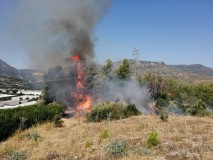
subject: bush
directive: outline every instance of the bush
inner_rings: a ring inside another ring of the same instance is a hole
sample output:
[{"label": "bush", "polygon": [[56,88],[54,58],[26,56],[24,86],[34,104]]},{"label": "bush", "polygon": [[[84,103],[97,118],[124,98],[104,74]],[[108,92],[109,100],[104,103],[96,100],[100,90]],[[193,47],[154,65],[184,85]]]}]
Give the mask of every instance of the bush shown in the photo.
[{"label": "bush", "polygon": [[87,139],[85,142],[85,147],[87,148],[91,146],[92,146],[92,140],[91,139]]},{"label": "bush", "polygon": [[106,148],[106,153],[110,156],[115,157],[119,157],[126,156],[127,154],[128,148],[128,144],[125,140],[119,139],[117,140],[116,140],[110,143]]},{"label": "bush", "polygon": [[147,141],[148,145],[149,148],[153,146],[155,146],[159,143],[159,139],[157,131],[153,130],[149,136]]},{"label": "bush", "polygon": [[55,127],[63,127],[63,124],[64,122],[65,121],[61,120],[61,115],[57,115],[54,117],[54,121]]},{"label": "bush", "polygon": [[125,106],[123,110],[124,117],[127,118],[131,116],[134,116],[142,114],[141,113],[141,111],[140,113],[134,104],[130,104],[130,105]]},{"label": "bush", "polygon": [[27,157],[25,153],[23,152],[13,151],[12,149],[8,148],[7,149],[6,147],[5,152],[2,158],[2,159],[11,160],[23,160],[27,159]]},{"label": "bush", "polygon": [[139,147],[141,148],[137,148],[134,152],[134,154],[142,156],[148,156],[152,154],[152,150],[150,148],[144,147]]},{"label": "bush", "polygon": [[27,119],[24,123],[24,128],[28,128],[36,124],[39,124],[48,121],[54,121],[54,117],[58,115],[59,117],[63,111],[63,109],[61,105],[57,104],[48,104],[50,105],[42,106],[33,105],[31,106],[22,107],[11,109],[1,109],[0,112],[0,141],[4,140],[14,133],[17,129],[19,129],[21,121],[20,117],[24,117]]},{"label": "bush", "polygon": [[122,115],[123,106],[119,104],[113,103],[102,103],[104,104],[100,104],[92,108],[92,110],[88,113],[86,117],[87,119],[87,121],[92,122],[100,122],[102,120],[106,120],[108,119],[108,115],[111,115],[111,120],[118,119],[120,119]]},{"label": "bush", "polygon": [[166,112],[166,111],[162,109],[160,112],[160,118],[163,122],[167,122],[168,116],[168,112]]},{"label": "bush", "polygon": [[34,132],[30,133],[27,135],[28,139],[32,140],[36,142],[40,139],[41,139],[41,137],[36,131],[32,131]]},{"label": "bush", "polygon": [[198,103],[196,105],[189,107],[187,107],[187,112],[188,112],[193,116],[200,116],[201,117],[207,115],[206,107],[203,101],[202,100],[198,100]]},{"label": "bush", "polygon": [[86,116],[87,121],[90,122],[99,122],[103,120],[109,120],[109,114],[110,116],[110,120],[115,120],[125,118],[131,117],[129,116],[139,115],[140,113],[137,109],[135,105],[130,105],[124,106],[120,104],[114,103],[102,103],[92,108],[92,109]]},{"label": "bush", "polygon": [[167,107],[169,104],[168,100],[160,98],[158,100],[157,98],[156,105],[158,108],[163,107]]},{"label": "bush", "polygon": [[105,139],[109,136],[109,130],[110,129],[106,128],[100,133],[99,138],[102,139],[100,140]]}]

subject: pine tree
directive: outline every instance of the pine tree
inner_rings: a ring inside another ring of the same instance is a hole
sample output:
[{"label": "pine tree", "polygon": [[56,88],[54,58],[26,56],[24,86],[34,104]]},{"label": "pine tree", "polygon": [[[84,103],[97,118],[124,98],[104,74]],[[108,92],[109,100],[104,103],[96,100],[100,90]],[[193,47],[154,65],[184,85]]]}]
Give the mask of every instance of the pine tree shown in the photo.
[{"label": "pine tree", "polygon": [[116,71],[117,76],[121,79],[124,80],[129,80],[131,76],[131,72],[130,65],[127,59],[125,59],[118,69]]}]

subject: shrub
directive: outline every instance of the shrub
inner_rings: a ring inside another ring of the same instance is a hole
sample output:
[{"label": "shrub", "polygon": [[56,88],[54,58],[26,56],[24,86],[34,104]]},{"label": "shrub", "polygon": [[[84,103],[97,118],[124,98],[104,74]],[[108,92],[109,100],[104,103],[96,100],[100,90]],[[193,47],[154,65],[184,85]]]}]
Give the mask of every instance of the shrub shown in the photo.
[{"label": "shrub", "polygon": [[24,128],[28,128],[39,123],[39,124],[48,121],[54,121],[54,117],[61,114],[63,111],[63,107],[58,104],[48,104],[50,105],[42,106],[33,105],[31,106],[22,107],[11,109],[1,109],[0,112],[0,141],[4,140],[14,133],[17,129],[19,129],[21,121],[20,117],[24,117],[27,119],[24,123]]},{"label": "shrub", "polygon": [[61,121],[61,116],[60,115],[57,115],[54,117],[54,121],[55,127],[63,127],[63,125],[64,121],[62,119]]},{"label": "shrub", "polygon": [[128,148],[128,144],[125,140],[119,139],[116,140],[111,142],[110,143],[106,148],[106,153],[110,156],[115,157],[119,157],[126,156],[127,154]]},{"label": "shrub", "polygon": [[168,116],[168,112],[166,112],[166,111],[162,109],[160,112],[160,118],[163,122],[167,122]]},{"label": "shrub", "polygon": [[152,150],[146,147],[145,148],[143,147],[139,147],[141,148],[137,148],[134,152],[134,154],[142,156],[147,156],[152,154]]},{"label": "shrub", "polygon": [[170,104],[169,103],[166,99],[159,98],[158,100],[157,98],[156,105],[158,108],[162,107],[166,107]]},{"label": "shrub", "polygon": [[102,120],[106,120],[108,119],[108,115],[111,115],[111,120],[118,119],[120,119],[122,115],[122,111],[123,109],[122,105],[114,103],[102,103],[104,104],[100,104],[92,108],[92,109],[87,115],[87,121],[92,122],[100,122]]},{"label": "shrub", "polygon": [[91,146],[92,146],[92,140],[91,139],[87,139],[85,142],[85,147],[87,148]]},{"label": "shrub", "polygon": [[124,106],[120,104],[114,103],[102,103],[92,108],[92,109],[86,116],[87,121],[90,122],[99,122],[103,120],[115,120],[129,117],[135,115],[139,115],[140,113],[137,109],[135,105],[130,105]]},{"label": "shrub", "polygon": [[159,143],[159,139],[157,131],[153,130],[149,136],[147,141],[148,145],[149,148],[153,146],[155,146]]},{"label": "shrub", "polygon": [[109,136],[109,130],[110,129],[106,128],[100,133],[99,138],[102,139],[100,140],[105,139]]},{"label": "shrub", "polygon": [[207,114],[206,107],[203,101],[202,100],[198,100],[197,104],[193,106],[189,107],[187,107],[187,112],[188,112],[193,116],[200,116],[201,117],[206,115]]},{"label": "shrub", "polygon": [[33,130],[33,132],[28,134],[28,136],[27,134],[28,139],[32,140],[36,142],[40,139],[41,139],[41,137],[37,132]]},{"label": "shrub", "polygon": [[2,158],[2,159],[11,160],[23,160],[27,159],[27,157],[25,153],[23,152],[15,151],[11,150],[13,149],[7,148],[6,147],[5,152]]},{"label": "shrub", "polygon": [[20,119],[19,130],[24,130],[26,121],[27,121],[27,118],[23,117],[18,118]]},{"label": "shrub", "polygon": [[140,113],[134,104],[130,104],[130,105],[125,106],[123,110],[124,117],[127,118],[131,116],[134,116],[142,114],[141,113],[141,111]]}]

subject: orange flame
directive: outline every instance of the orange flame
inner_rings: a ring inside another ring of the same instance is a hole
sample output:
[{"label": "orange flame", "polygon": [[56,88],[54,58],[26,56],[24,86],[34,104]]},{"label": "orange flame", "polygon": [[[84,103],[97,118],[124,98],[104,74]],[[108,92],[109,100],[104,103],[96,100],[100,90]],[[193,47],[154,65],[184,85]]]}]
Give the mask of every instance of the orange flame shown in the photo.
[{"label": "orange flame", "polygon": [[80,57],[78,53],[75,53],[71,58],[71,60],[76,61],[80,61]]},{"label": "orange flame", "polygon": [[81,60],[79,55],[80,54],[76,53],[71,57],[71,60],[76,61],[78,61],[77,68],[78,76],[77,74],[76,85],[77,91],[76,93],[72,93],[71,96],[75,99],[76,103],[76,114],[79,115],[83,113],[88,112],[91,110],[92,106],[91,103],[92,105],[92,99],[89,95],[85,94],[84,89],[83,91],[84,85],[83,86],[84,78],[84,72],[82,68],[82,66],[80,60]]},{"label": "orange flame", "polygon": [[79,89],[83,88],[83,74],[84,76],[82,69],[80,61],[78,64],[78,71],[77,82],[76,87],[77,85],[77,89]]},{"label": "orange flame", "polygon": [[85,112],[89,112],[91,110],[91,106],[92,100],[90,96],[86,95],[87,96],[83,95],[81,96],[85,96],[84,101],[80,102],[77,106],[76,108],[78,113],[78,114],[82,112],[82,111]]}]

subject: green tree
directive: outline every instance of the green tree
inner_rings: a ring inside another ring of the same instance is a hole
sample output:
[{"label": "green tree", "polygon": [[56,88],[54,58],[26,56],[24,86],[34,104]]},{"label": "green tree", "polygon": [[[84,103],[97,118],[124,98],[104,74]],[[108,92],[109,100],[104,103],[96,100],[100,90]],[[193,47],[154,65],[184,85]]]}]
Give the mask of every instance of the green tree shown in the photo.
[{"label": "green tree", "polygon": [[153,77],[149,77],[149,79],[147,83],[147,85],[153,98],[155,99],[162,98],[166,98],[166,93],[167,95],[166,91],[167,87],[167,80],[164,79],[160,76],[151,76]]},{"label": "green tree", "polygon": [[205,116],[206,114],[206,107],[203,101],[202,100],[198,100],[197,105],[191,106],[188,108],[187,109],[187,110],[191,115],[196,116]]},{"label": "green tree", "polygon": [[104,75],[109,75],[111,72],[113,68],[113,64],[111,60],[109,58],[108,60],[107,58],[106,63],[102,68],[101,70]]},{"label": "green tree", "polygon": [[141,74],[139,74],[137,78],[137,80],[140,86],[144,86],[144,81]]},{"label": "green tree", "polygon": [[86,70],[85,74],[86,72],[85,77],[85,87],[89,88],[87,89],[92,89],[95,85],[97,80],[97,76],[98,72],[95,65],[92,65],[86,68]]},{"label": "green tree", "polygon": [[61,66],[55,66],[57,67],[50,68],[46,73],[43,78],[45,82],[45,85],[43,93],[43,98],[46,104],[52,103],[52,102],[56,101],[56,96],[57,98],[56,94],[59,87],[60,88],[59,86],[63,84],[65,82],[63,82],[59,80],[64,79],[64,77],[63,70]]},{"label": "green tree", "polygon": [[117,76],[121,79],[124,80],[129,80],[131,76],[131,72],[130,65],[127,59],[126,59],[124,60],[123,61],[123,62],[120,66],[116,71]]}]

